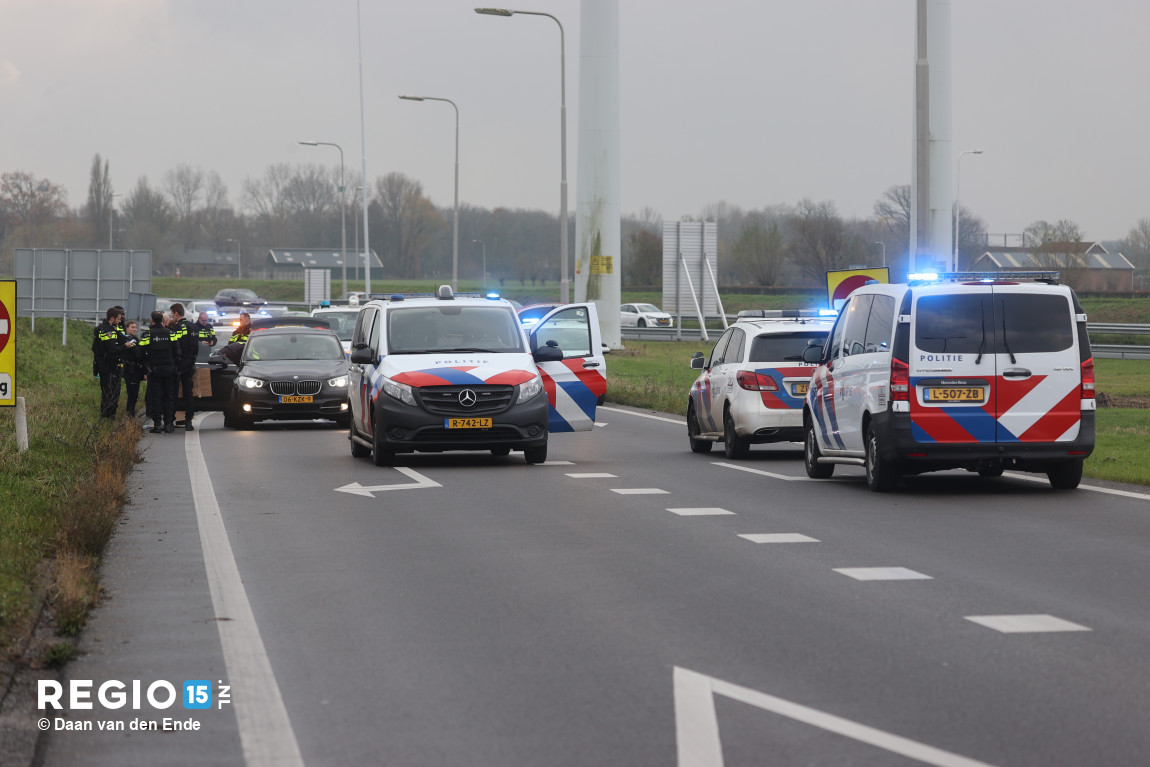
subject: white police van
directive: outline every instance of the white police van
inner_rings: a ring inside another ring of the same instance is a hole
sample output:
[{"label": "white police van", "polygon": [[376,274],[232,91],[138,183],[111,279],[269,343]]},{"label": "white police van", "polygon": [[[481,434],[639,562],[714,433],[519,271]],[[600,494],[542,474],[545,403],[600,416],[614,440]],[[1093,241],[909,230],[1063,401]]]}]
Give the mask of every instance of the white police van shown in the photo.
[{"label": "white police van", "polygon": [[361,306],[352,337],[350,395],[352,415],[349,437],[353,457],[372,456],[376,465],[390,465],[397,453],[457,450],[489,450],[498,456],[522,450],[528,464],[546,461],[549,433],[592,430],[597,403],[606,391],[605,365],[595,304],[591,303],[563,304],[546,313],[530,330],[524,330],[511,303],[496,296],[456,295],[444,284],[434,296],[373,298]]},{"label": "white police van", "polygon": [[988,477],[999,476],[1005,468],[1046,474],[1054,489],[1073,489],[1080,483],[1084,461],[1094,448],[1094,371],[1084,313],[1072,289],[1057,283],[1057,272],[961,273],[928,277],[905,284],[869,284],[851,293],[825,346],[806,349],[803,359],[817,363],[804,407],[806,473],[813,478],[830,477],[836,464],[864,465],[868,486],[877,491],[891,490],[901,475],[962,467]]}]

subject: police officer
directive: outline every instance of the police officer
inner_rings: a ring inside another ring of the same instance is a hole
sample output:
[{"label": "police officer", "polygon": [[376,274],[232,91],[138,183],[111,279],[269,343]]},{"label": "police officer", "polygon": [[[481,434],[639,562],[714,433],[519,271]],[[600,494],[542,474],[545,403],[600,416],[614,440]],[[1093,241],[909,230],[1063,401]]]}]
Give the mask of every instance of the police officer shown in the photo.
[{"label": "police officer", "polygon": [[182,389],[182,395],[177,409],[182,409],[184,413],[185,431],[195,431],[192,421],[194,414],[194,405],[193,386],[196,369],[195,368],[200,342],[200,329],[197,323],[193,323],[186,319],[184,306],[178,302],[172,304],[170,308],[172,320],[169,326],[172,339],[180,348],[180,358],[178,366],[178,374],[179,384]]},{"label": "police officer", "polygon": [[123,362],[123,378],[126,395],[125,411],[129,416],[134,417],[139,394],[140,383],[146,378],[146,370],[138,343],[138,337],[137,333],[138,323],[134,320],[128,320],[124,325],[126,335],[132,342],[131,346],[125,350]]},{"label": "police officer", "polygon": [[142,336],[139,345],[148,369],[148,407],[153,419],[152,433],[174,432],[176,390],[179,384],[178,367],[181,350],[179,344],[173,340],[171,330],[164,325],[164,313],[154,310],[151,314],[152,325]]},{"label": "police officer", "polygon": [[251,332],[251,321],[249,313],[245,312],[241,312],[239,316],[240,323],[229,339],[229,344],[237,343],[246,344]]},{"label": "police officer", "polygon": [[106,312],[106,319],[94,331],[92,349],[94,356],[93,373],[101,379],[101,401],[100,412],[101,416],[110,419],[115,417],[121,389],[123,359],[126,350],[130,349],[135,342],[126,338],[119,327],[123,314],[118,307],[111,307]]}]

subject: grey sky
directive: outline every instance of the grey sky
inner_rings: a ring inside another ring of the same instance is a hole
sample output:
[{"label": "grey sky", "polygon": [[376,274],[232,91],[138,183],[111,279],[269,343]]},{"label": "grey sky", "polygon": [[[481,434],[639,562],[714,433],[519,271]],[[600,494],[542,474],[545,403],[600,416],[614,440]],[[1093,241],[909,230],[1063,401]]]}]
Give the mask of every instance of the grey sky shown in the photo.
[{"label": "grey sky", "polygon": [[[0,0],[0,171],[23,170],[66,186],[71,206],[84,204],[92,155],[108,158],[115,191],[128,192],[144,174],[155,184],[180,162],[220,173],[237,205],[243,181],[280,162],[338,165],[335,149],[297,146],[298,138],[341,143],[348,172],[359,172],[361,155],[355,0]],[[842,215],[868,217],[875,199],[892,184],[910,183],[914,0],[707,0],[620,0],[623,212],[651,207],[668,220],[695,214],[717,200],[752,209],[809,198],[834,201]],[[1150,102],[1145,83],[1150,70],[1150,5],[1138,0],[953,0],[953,150],[982,149],[986,154],[962,160],[961,202],[983,218],[992,233],[1018,232],[1035,219],[1074,218],[1091,239],[1122,238],[1140,217],[1150,217]],[[368,174],[372,179],[397,170],[419,180],[438,206],[452,203],[454,115],[449,104],[399,101],[400,92],[451,98],[461,112],[461,200],[467,204],[559,210],[559,39],[555,22],[535,16],[490,17],[474,14],[475,0],[362,0]],[[510,7],[554,13],[566,26],[570,198],[576,200],[580,0],[526,0]]]}]

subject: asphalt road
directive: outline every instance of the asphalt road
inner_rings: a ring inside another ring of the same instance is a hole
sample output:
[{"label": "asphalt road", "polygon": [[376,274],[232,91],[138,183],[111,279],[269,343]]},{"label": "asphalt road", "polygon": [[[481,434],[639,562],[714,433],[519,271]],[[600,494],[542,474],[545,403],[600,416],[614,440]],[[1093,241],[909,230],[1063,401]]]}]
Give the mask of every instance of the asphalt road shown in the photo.
[{"label": "asphalt road", "polygon": [[[908,479],[891,495],[868,493],[859,470],[839,466],[832,481],[806,479],[798,446],[755,447],[746,461],[691,454],[680,419],[606,407],[593,433],[552,436],[548,464],[476,453],[406,455],[394,469],[351,458],[343,431],[318,425],[267,425],[245,433],[223,429],[219,414],[208,414],[195,434],[154,436],[125,523],[106,560],[109,600],[97,613],[66,676],[73,680],[209,681],[212,709],[73,709],[55,715],[41,751],[42,764],[577,765],[1144,765],[1150,752],[1150,599],[1150,493],[1136,486],[1056,493],[1044,481],[953,472]],[[199,732],[56,732],[56,715],[69,722],[197,720]]]}]

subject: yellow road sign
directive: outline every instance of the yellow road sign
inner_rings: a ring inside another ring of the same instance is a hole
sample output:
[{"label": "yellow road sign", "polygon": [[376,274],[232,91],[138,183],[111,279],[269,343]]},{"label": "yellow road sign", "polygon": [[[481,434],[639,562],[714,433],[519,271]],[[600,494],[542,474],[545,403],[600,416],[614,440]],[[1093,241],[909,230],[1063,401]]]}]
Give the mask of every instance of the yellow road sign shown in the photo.
[{"label": "yellow road sign", "polygon": [[16,405],[16,281],[0,281],[0,407]]}]

